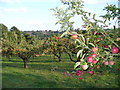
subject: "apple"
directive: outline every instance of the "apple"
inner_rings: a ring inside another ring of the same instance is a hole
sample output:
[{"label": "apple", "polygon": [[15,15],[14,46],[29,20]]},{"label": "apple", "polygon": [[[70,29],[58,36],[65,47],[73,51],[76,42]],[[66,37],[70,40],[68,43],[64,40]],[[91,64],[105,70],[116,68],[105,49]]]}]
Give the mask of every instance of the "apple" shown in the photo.
[{"label": "apple", "polygon": [[100,67],[100,65],[97,65],[98,70]]},{"label": "apple", "polygon": [[94,53],[90,56],[92,56],[94,58],[98,55]]},{"label": "apple", "polygon": [[109,64],[110,65],[114,65],[114,61],[110,61]]},{"label": "apple", "polygon": [[97,49],[99,48],[95,47],[91,49],[93,50],[92,51],[95,53],[99,50]]},{"label": "apple", "polygon": [[80,73],[78,72],[76,72],[76,76],[80,76]]},{"label": "apple", "polygon": [[97,60],[93,60],[92,63],[95,64],[97,63]]},{"label": "apple", "polygon": [[72,37],[72,39],[78,39],[78,35],[77,34],[73,34]]},{"label": "apple", "polygon": [[95,33],[95,31],[92,31],[92,35],[96,34]]},{"label": "apple", "polygon": [[76,76],[80,76],[80,75],[82,71],[78,70],[76,72]]},{"label": "apple", "polygon": [[82,65],[83,70],[84,70],[88,69],[88,65],[86,64],[87,65]]},{"label": "apple", "polygon": [[108,45],[104,45],[104,48],[108,48]]},{"label": "apple", "polygon": [[120,71],[120,68],[118,68],[118,71]]},{"label": "apple", "polygon": [[104,65],[108,65],[110,63],[108,61],[104,61]]},{"label": "apple", "polygon": [[88,56],[87,61],[87,62],[91,63],[93,60],[92,56]]},{"label": "apple", "polygon": [[116,47],[113,47],[112,49],[112,53],[117,54],[119,51],[120,50]]},{"label": "apple", "polygon": [[55,37],[56,40],[61,39],[59,37]]},{"label": "apple", "polygon": [[64,75],[68,74],[66,73],[68,72],[63,72]]},{"label": "apple", "polygon": [[68,73],[68,76],[72,76],[72,74]]},{"label": "apple", "polygon": [[92,76],[94,73],[94,71],[89,71],[89,72]]},{"label": "apple", "polygon": [[118,37],[117,36],[116,41],[120,41],[120,37]]},{"label": "apple", "polygon": [[83,71],[78,70],[75,72],[80,73]]},{"label": "apple", "polygon": [[78,78],[78,79],[82,80],[82,77]]}]

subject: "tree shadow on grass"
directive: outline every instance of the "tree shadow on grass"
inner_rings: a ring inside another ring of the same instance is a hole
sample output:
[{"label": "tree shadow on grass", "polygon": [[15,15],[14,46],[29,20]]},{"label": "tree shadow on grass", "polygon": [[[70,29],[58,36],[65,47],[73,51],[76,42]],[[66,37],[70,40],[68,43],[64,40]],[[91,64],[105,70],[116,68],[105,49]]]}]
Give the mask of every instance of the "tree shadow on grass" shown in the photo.
[{"label": "tree shadow on grass", "polygon": [[3,73],[3,88],[109,88],[114,87],[112,88],[118,87],[113,85],[105,81],[100,80],[102,79],[95,81],[94,78],[90,80],[88,77],[88,81],[86,80],[78,80],[73,78],[75,77],[66,77],[65,79],[63,75],[63,78],[52,74],[52,75],[50,74],[46,76],[42,75],[41,73],[37,74],[36,75],[33,71],[32,73],[34,74],[28,73],[24,73],[20,72],[22,73],[16,71],[16,72]]},{"label": "tree shadow on grass", "polygon": [[[116,87],[118,86],[114,84],[117,83],[113,80],[108,78],[103,75],[104,77],[103,79],[102,74],[98,76],[96,76],[91,79],[88,78],[92,78],[91,77],[87,77],[88,79],[88,82],[86,78],[86,80],[74,81],[74,77],[70,77],[70,78],[68,77],[64,79],[60,79],[59,76],[54,75],[54,71],[52,74],[50,73],[51,69],[52,68],[56,66],[56,63],[51,64],[49,63],[42,63],[34,64],[32,63],[28,65],[31,67],[28,69],[32,71],[25,72],[24,72],[24,68],[23,70],[22,68],[23,72],[16,71],[14,69],[12,72],[12,69],[14,68],[10,69],[11,71],[7,72],[7,71],[3,73],[3,88],[56,88],[62,86],[60,87],[67,88],[65,87],[70,88],[75,87],[79,88],[83,87],[81,88],[105,88]],[[55,69],[55,73],[60,72],[62,72],[66,67],[66,71],[67,69],[68,71],[73,70],[71,66],[70,68],[68,63],[68,65],[69,66],[65,65],[62,66],[62,63],[61,65],[57,65],[58,67],[59,68]],[[5,68],[5,64],[9,65],[7,66],[8,68],[10,67],[21,68],[22,64],[18,63],[17,64],[15,63],[4,63],[3,65]],[[48,71],[43,73],[45,74],[41,74],[42,71]],[[15,64],[15,66],[11,66],[13,65]],[[112,72],[110,73],[114,73],[114,74],[116,73]],[[113,77],[108,76],[111,78]],[[65,77],[64,75],[63,78]],[[6,69],[8,70],[9,70],[9,69]],[[37,69],[37,73],[36,71]],[[26,68],[25,70],[26,71]]]},{"label": "tree shadow on grass", "polygon": [[36,75],[28,73],[29,74],[26,74],[17,72],[15,73],[4,73],[2,79],[2,87],[5,88],[55,88],[57,86],[56,81],[50,80],[48,82],[48,79],[40,75]]}]

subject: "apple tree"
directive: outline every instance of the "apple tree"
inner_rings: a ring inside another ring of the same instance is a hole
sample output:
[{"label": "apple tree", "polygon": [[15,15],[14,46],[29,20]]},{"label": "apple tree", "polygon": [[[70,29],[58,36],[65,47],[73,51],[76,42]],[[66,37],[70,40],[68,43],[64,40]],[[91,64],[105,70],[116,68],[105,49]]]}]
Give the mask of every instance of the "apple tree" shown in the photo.
[{"label": "apple tree", "polygon": [[[111,67],[117,62],[120,55],[119,48],[120,50],[120,46],[118,44],[119,40],[116,40],[117,36],[113,37],[115,36],[110,31],[112,30],[106,31],[102,26],[106,25],[106,23],[104,21],[96,19],[96,14],[92,14],[89,12],[84,11],[83,6],[83,1],[81,0],[74,1],[66,0],[61,0],[64,5],[66,5],[66,8],[60,8],[56,7],[55,9],[51,9],[54,11],[54,14],[58,20],[59,21],[55,24],[61,24],[60,31],[64,31],[65,32],[61,35],[61,39],[62,38],[66,36],[70,36],[75,39],[74,40],[74,41],[76,45],[75,49],[76,48],[80,48],[79,49],[76,55],[77,57],[77,61],[75,64],[74,69],[76,69],[89,70],[90,68],[94,68],[93,69],[99,66],[104,66],[106,65]],[[73,27],[74,21],[71,20],[72,18],[76,16],[82,17],[81,18],[85,27],[84,28],[86,29],[86,33],[85,34],[74,32]],[[114,36],[111,36],[112,35]]]},{"label": "apple tree", "polygon": [[25,36],[21,31],[17,30],[17,32],[13,30],[11,31],[4,32],[3,31],[1,40],[2,42],[2,55],[5,56],[15,56],[19,57],[23,60],[24,64],[24,68],[28,68],[28,64],[30,57],[35,55],[35,52],[41,52],[42,42],[41,44],[40,40],[36,39],[36,38],[31,36],[31,39],[28,40]]},{"label": "apple tree", "polygon": [[52,37],[47,40],[46,41],[44,44],[44,53],[47,53],[52,54],[56,57],[57,57],[60,63],[62,55],[62,54],[66,53],[70,59],[71,61],[76,62],[76,60],[73,60],[73,55],[77,53],[78,49],[75,48],[75,44],[72,42],[71,41],[72,39],[65,38],[61,38],[57,36],[53,36],[55,37]]}]

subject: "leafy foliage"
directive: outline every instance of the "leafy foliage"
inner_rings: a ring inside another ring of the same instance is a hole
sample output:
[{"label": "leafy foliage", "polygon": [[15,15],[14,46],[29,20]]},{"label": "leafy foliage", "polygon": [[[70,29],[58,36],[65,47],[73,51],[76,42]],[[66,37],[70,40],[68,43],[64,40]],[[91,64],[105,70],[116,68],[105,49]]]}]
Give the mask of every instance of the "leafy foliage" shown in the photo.
[{"label": "leafy foliage", "polygon": [[41,50],[41,48],[42,42],[34,37],[32,37],[28,35],[27,36],[22,33],[22,32],[15,28],[14,27],[14,31],[12,28],[12,31],[9,31],[3,32],[3,37],[1,38],[2,44],[2,55],[4,55],[8,57],[13,56],[17,56],[21,58],[24,62],[24,67],[27,68],[27,62],[28,62],[30,57],[35,55],[35,52],[40,52]]},{"label": "leafy foliage", "polygon": [[[118,52],[114,54],[113,52],[113,48],[115,47],[120,49],[120,47],[117,43],[116,38],[118,37],[118,33],[114,38],[112,36],[111,38],[111,33],[104,30],[105,29],[98,24],[100,23],[106,25],[104,21],[98,20],[96,18],[94,13],[93,15],[89,12],[87,12],[83,10],[83,4],[82,0],[78,1],[80,2],[75,2],[67,0],[61,2],[65,5],[67,5],[66,8],[66,9],[59,8],[53,9],[55,17],[59,19],[57,23],[57,24],[61,24],[60,30],[64,30],[65,32],[60,36],[63,37],[67,37],[65,36],[72,37],[75,33],[79,38],[74,39],[76,46],[75,48],[78,48],[79,46],[79,49],[77,53],[77,62],[79,62],[79,63],[76,63],[75,68],[77,68],[79,64],[79,66],[81,66],[85,64],[87,66],[83,66],[84,68],[87,67],[85,70],[89,67],[89,68],[93,67],[94,68],[97,66],[95,65],[100,65],[104,63],[107,59],[109,62],[113,60],[114,63],[116,56],[119,56],[120,54]],[[70,22],[70,18],[74,17],[76,15],[82,16],[81,17],[86,27],[86,32],[85,34],[79,33],[73,31],[73,23]],[[107,8],[106,6],[106,9],[109,9],[115,12],[115,7],[110,6]],[[89,63],[88,61],[88,57],[91,56],[92,58],[92,62]],[[92,57],[92,54],[96,54],[97,56]],[[105,49],[105,45],[108,45],[107,49],[106,47]],[[111,67],[113,64],[111,65],[107,65]],[[82,69],[82,67],[78,68],[80,69]]]}]

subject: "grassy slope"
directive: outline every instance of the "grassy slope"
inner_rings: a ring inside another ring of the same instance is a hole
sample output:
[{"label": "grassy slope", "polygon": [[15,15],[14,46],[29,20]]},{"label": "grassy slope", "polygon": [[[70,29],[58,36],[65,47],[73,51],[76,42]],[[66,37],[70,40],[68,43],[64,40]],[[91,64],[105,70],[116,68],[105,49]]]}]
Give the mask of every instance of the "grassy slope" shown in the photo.
[{"label": "grassy slope", "polygon": [[[31,61],[33,62],[29,62],[29,69],[24,69],[23,66],[23,62],[19,58],[15,59],[14,58],[8,59],[3,58],[2,66],[3,64],[2,70],[3,88],[100,88],[117,88],[119,87],[118,82],[118,73],[115,67],[115,70],[111,70],[111,73],[107,72],[100,73],[98,72],[94,75],[92,76],[85,74],[82,80],[80,80],[72,75],[71,77],[63,75],[63,72],[66,71],[72,71],[74,63],[66,59],[62,59],[64,60],[61,62],[54,62],[57,60],[52,60],[54,59],[49,56],[41,56],[43,57],[38,57],[33,60]],[[66,58],[65,56],[63,57]],[[103,68],[102,70],[104,70]]]}]

